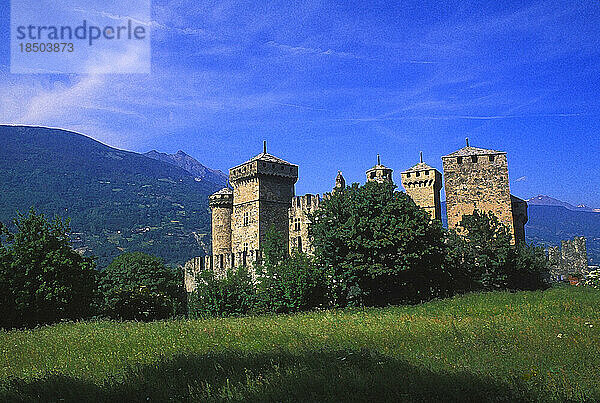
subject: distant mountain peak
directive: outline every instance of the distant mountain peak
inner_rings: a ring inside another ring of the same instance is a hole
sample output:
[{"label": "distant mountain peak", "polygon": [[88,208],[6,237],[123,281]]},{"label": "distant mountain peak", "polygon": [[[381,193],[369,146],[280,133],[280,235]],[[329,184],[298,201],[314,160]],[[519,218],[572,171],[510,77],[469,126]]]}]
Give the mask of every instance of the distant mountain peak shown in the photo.
[{"label": "distant mountain peak", "polygon": [[195,176],[198,181],[207,181],[220,186],[225,186],[227,182],[228,176],[221,171],[208,168],[194,158],[183,151],[179,150],[174,154],[163,153],[155,150],[152,150],[143,154],[147,157],[174,165],[183,169],[189,173]]},{"label": "distant mountain peak", "polygon": [[595,209],[582,204],[575,206],[571,204],[546,195],[537,195],[537,196],[527,199],[528,205],[558,206],[563,207],[569,210],[575,211],[600,212],[600,209]]}]

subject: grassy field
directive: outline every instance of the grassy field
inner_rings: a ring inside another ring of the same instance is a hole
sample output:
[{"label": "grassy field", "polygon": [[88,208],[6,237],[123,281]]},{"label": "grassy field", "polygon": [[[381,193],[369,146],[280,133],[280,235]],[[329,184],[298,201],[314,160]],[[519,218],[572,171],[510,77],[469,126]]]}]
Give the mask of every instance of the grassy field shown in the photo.
[{"label": "grassy field", "polygon": [[540,292],[474,294],[415,306],[377,309],[328,311],[294,315],[145,323],[119,323],[111,322],[67,323],[26,331],[0,332],[0,401],[158,401],[173,400],[222,401],[551,401],[600,401],[600,291],[574,287],[563,287]]}]

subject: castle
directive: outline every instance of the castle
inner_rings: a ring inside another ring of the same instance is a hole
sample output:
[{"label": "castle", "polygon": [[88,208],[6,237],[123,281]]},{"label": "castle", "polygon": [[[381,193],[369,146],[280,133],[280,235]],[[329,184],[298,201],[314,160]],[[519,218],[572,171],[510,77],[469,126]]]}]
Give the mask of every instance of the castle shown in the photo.
[{"label": "castle", "polygon": [[[298,166],[267,153],[265,141],[262,153],[229,170],[230,186],[220,190],[209,197],[209,205],[212,211],[212,255],[192,259],[185,265],[186,289],[192,292],[195,287],[194,273],[204,268],[209,268],[219,275],[224,275],[227,269],[260,261],[262,243],[268,230],[272,227],[279,231],[288,241],[289,251],[296,250],[311,253],[312,248],[308,233],[311,214],[318,208],[323,199],[318,195],[295,196],[294,186],[298,178]],[[455,228],[459,225],[463,215],[470,214],[476,209],[494,213],[499,220],[510,229],[514,242],[525,241],[525,224],[527,220],[527,202],[510,194],[507,156],[505,152],[471,147],[467,139],[466,147],[442,157],[444,175],[424,162],[421,152],[420,162],[401,173],[401,182],[406,192],[416,204],[428,212],[433,219],[442,220],[440,192],[445,185],[448,224],[449,228]],[[393,183],[393,170],[383,165],[378,154],[376,165],[366,171],[366,181]],[[342,174],[338,171],[333,192],[339,191],[347,187]]]}]

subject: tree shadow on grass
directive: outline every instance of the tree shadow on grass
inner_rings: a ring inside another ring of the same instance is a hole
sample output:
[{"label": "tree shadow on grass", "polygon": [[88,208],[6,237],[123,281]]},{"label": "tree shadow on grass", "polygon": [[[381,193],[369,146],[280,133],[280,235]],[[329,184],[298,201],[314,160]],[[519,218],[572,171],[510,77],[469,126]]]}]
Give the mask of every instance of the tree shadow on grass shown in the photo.
[{"label": "tree shadow on grass", "polygon": [[367,401],[458,401],[462,402],[499,401],[534,401],[546,398],[532,393],[522,384],[507,384],[473,374],[436,372],[387,357],[371,351],[321,350],[295,354],[284,352],[261,353],[219,352],[202,355],[184,355],[150,365],[129,368],[111,379],[99,384],[59,374],[51,374],[33,381],[13,379],[0,385],[0,401],[103,401],[107,402],[138,401]]}]

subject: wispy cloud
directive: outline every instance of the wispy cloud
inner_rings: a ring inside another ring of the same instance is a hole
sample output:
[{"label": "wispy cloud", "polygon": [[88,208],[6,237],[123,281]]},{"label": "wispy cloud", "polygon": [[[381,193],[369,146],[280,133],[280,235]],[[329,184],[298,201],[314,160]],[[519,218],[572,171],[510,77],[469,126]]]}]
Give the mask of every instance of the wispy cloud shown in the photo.
[{"label": "wispy cloud", "polygon": [[357,59],[362,57],[350,52],[339,51],[331,49],[325,49],[309,47],[298,46],[294,46],[283,44],[278,43],[274,41],[270,41],[266,43],[268,46],[276,48],[283,52],[288,53],[294,55],[307,55],[311,54],[314,55],[333,56],[345,58],[353,58]]},{"label": "wispy cloud", "polygon": [[527,178],[526,176],[522,176],[514,180],[514,182],[524,182],[528,179]]}]

